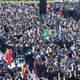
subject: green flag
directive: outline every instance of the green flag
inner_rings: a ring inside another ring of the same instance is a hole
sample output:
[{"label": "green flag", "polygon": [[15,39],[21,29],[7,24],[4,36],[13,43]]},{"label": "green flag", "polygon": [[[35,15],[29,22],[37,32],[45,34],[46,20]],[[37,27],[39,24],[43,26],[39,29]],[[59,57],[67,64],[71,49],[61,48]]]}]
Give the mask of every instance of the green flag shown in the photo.
[{"label": "green flag", "polygon": [[49,29],[46,25],[46,28],[44,28],[43,33],[44,38],[48,40],[49,40]]}]

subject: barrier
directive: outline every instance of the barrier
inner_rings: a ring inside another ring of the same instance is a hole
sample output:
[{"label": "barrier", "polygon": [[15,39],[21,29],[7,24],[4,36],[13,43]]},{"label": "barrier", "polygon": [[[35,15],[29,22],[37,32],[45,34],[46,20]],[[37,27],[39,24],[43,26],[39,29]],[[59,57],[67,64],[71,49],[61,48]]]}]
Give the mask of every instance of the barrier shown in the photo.
[{"label": "barrier", "polygon": [[[0,3],[39,3],[39,0],[0,0]],[[65,2],[74,3],[79,1],[73,0],[75,1],[67,0],[62,1],[64,0],[47,0],[47,3],[52,3],[59,2],[63,3],[61,2]]]}]

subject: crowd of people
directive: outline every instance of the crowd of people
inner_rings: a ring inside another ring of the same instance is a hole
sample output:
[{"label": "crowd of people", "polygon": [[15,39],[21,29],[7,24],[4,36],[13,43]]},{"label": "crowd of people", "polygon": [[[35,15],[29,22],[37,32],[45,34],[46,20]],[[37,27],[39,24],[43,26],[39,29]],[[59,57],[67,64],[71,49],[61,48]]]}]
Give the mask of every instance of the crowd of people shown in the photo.
[{"label": "crowd of people", "polygon": [[[8,3],[10,4],[4,3],[0,3],[0,55],[2,56],[0,59],[0,80],[4,80],[1,78],[5,78],[5,80],[7,80],[7,78],[11,78],[8,80],[39,80],[37,79],[42,80],[68,80],[73,77],[75,77],[71,80],[80,80],[80,20],[78,21],[75,20],[69,17],[70,18],[64,18],[64,16],[62,13],[61,9],[59,10],[55,9],[64,7],[69,9],[71,8],[79,10],[79,7],[74,8],[77,5],[73,4],[69,4],[71,5],[65,4],[65,5],[60,3],[59,5],[59,3],[55,5],[56,4],[49,4],[51,5],[49,9],[48,7],[46,14],[44,16],[44,14],[40,16],[39,11],[39,5],[35,3],[36,4],[20,3]],[[7,48],[12,50],[12,60],[15,64],[15,68],[13,69],[9,69],[7,64],[5,62],[4,56]],[[17,68],[18,63],[17,58],[19,56],[23,56],[23,60],[19,61],[23,63],[25,60],[25,64],[22,66],[22,70]],[[45,38],[43,32],[47,27],[51,32],[49,36],[48,34],[48,39]],[[34,78],[33,79],[33,74],[36,77]],[[21,73],[22,71],[22,75],[21,77]],[[15,79],[13,78],[16,77]]]}]

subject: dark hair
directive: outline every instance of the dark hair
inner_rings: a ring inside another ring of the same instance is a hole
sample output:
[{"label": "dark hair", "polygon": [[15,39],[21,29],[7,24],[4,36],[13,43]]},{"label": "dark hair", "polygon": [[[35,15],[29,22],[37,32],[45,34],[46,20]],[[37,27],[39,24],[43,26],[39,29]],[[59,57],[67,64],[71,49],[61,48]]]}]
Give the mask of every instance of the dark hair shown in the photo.
[{"label": "dark hair", "polygon": [[26,64],[24,64],[23,66],[25,69],[26,65]]}]

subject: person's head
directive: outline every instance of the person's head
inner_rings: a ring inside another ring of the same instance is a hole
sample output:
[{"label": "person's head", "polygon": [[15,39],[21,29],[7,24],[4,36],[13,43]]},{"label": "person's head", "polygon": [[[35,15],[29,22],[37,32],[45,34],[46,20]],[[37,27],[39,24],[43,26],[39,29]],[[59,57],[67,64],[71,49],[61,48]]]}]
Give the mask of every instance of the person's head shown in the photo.
[{"label": "person's head", "polygon": [[18,77],[16,75],[15,80],[18,80]]},{"label": "person's head", "polygon": [[25,69],[26,65],[26,64],[24,64],[23,66]]}]

